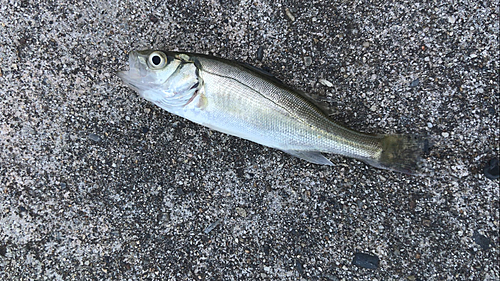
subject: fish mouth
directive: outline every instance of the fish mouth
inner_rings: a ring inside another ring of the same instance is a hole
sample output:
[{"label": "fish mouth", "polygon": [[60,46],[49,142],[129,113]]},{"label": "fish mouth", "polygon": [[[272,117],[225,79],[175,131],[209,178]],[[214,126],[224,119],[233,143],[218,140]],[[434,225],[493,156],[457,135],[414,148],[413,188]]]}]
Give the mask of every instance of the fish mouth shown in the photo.
[{"label": "fish mouth", "polygon": [[133,79],[134,75],[132,74],[133,72],[129,70],[130,71],[122,71],[116,72],[116,75],[122,80],[124,84],[133,90],[137,92],[140,92],[140,88],[136,85],[135,86],[136,83],[139,84],[137,79]]},{"label": "fish mouth", "polygon": [[136,81],[142,77],[139,64],[138,61],[138,56],[136,51],[132,51],[128,54],[129,70],[120,71],[116,72],[116,75],[124,81],[125,83],[133,86],[133,82]]}]

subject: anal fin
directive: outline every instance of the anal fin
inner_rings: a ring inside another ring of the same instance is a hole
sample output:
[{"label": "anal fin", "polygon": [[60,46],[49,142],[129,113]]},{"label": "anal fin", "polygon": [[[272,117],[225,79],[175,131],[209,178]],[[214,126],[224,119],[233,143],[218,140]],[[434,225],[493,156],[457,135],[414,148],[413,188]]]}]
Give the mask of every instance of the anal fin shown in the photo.
[{"label": "anal fin", "polygon": [[289,154],[307,161],[316,164],[333,166],[334,164],[323,155],[319,152],[315,151],[308,151],[288,150],[282,150],[285,152]]}]

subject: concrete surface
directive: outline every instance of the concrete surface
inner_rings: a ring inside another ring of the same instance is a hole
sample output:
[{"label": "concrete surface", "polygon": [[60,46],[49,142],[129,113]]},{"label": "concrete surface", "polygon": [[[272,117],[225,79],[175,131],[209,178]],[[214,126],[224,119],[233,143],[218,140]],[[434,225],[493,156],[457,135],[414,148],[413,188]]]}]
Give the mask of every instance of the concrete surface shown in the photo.
[{"label": "concrete surface", "polygon": [[[483,166],[499,154],[499,10],[498,1],[246,1],[242,0],[146,2],[14,1],[0,0],[0,278],[4,280],[499,280],[499,181],[485,178]],[[416,177],[374,169],[358,161],[331,155],[335,167],[320,167],[258,145],[203,128],[156,108],[122,85],[113,72],[127,68],[127,51],[148,48],[159,48],[197,52],[243,61],[266,69],[285,82],[307,92],[330,109],[333,118],[364,132],[420,134],[432,136],[435,144],[427,157],[427,175]],[[371,254],[380,260],[379,268],[370,269],[351,264],[356,253]],[[257,60],[258,47],[263,47],[263,60]]]}]

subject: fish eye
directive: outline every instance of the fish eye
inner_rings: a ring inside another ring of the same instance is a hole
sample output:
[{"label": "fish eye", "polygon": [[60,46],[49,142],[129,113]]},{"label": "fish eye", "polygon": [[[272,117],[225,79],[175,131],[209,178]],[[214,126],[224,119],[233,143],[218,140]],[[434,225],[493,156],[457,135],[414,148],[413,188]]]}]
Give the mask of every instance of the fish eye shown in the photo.
[{"label": "fish eye", "polygon": [[158,51],[154,51],[156,52],[151,53],[148,58],[148,64],[150,68],[155,69],[160,69],[164,67],[166,63],[166,55],[162,52]]}]

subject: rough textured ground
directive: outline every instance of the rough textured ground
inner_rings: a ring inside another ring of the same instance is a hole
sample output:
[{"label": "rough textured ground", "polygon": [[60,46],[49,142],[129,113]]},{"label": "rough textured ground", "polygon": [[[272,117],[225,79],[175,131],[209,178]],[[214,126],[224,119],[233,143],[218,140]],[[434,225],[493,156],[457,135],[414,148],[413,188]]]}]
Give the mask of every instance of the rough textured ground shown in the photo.
[{"label": "rough textured ground", "polygon": [[[482,167],[499,153],[499,2],[485,1],[268,1],[254,0],[172,1],[162,4],[140,1],[120,2],[14,1],[0,0],[0,277],[4,280],[452,280],[499,280],[499,181],[485,178]],[[374,133],[386,132],[431,135],[435,145],[427,157],[427,175],[418,178],[371,168],[358,161],[331,155],[334,167],[314,166],[281,152],[206,129],[156,108],[122,85],[113,72],[127,67],[127,51],[150,48],[198,52],[246,62],[267,69],[286,83],[312,94],[316,100],[326,103],[334,118],[356,129]],[[381,265],[375,270],[351,264],[357,252],[378,256]],[[257,60],[258,47],[263,47],[263,60]]]}]

